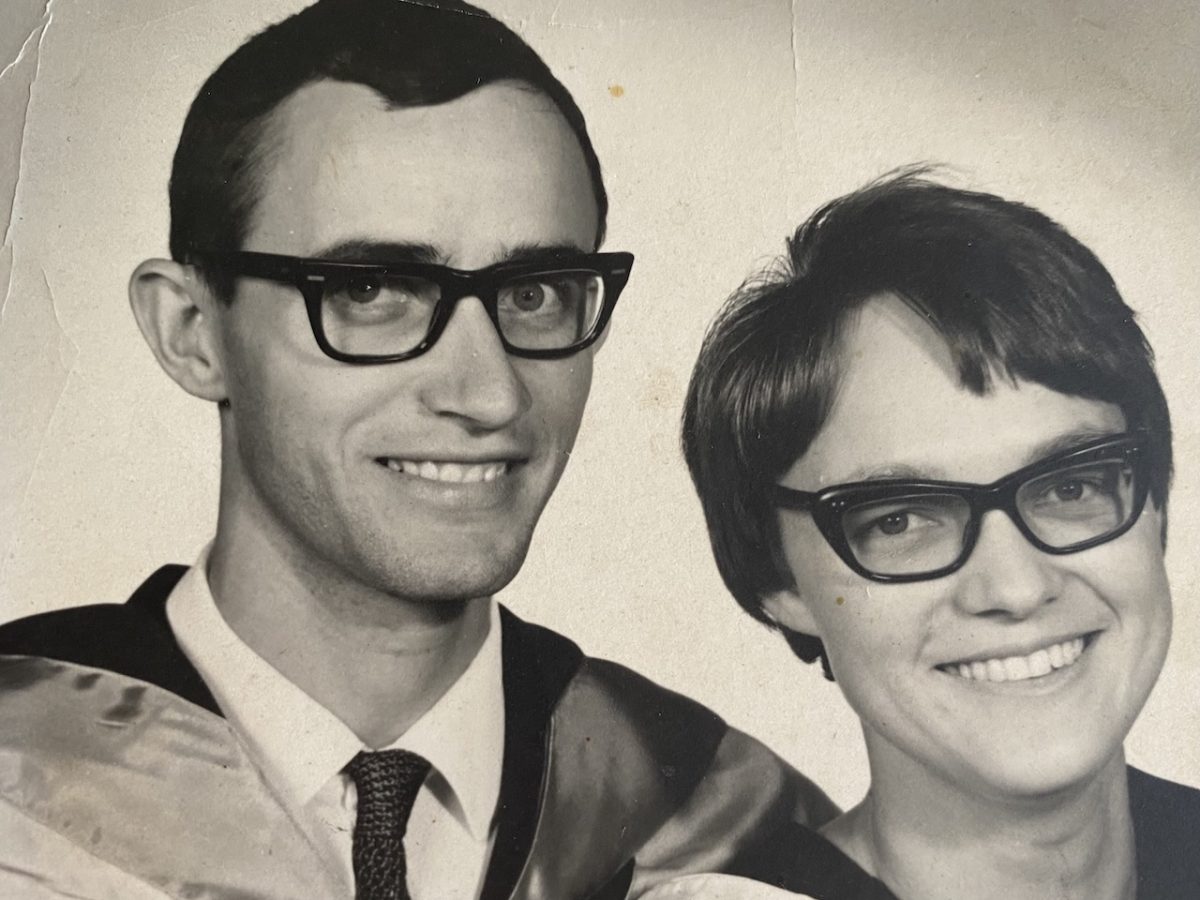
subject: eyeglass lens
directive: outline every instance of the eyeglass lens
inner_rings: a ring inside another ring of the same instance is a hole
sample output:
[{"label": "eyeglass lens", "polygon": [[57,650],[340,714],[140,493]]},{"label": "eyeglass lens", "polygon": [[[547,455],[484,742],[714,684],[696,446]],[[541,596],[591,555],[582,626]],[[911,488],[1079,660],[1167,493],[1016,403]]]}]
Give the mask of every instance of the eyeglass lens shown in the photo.
[{"label": "eyeglass lens", "polygon": [[[962,553],[973,512],[967,499],[960,494],[915,492],[910,496],[896,496],[846,506],[840,522],[849,548],[861,567],[880,575],[910,575],[936,571],[955,564]],[[1015,499],[1016,512],[1029,531],[1040,541],[1053,549],[1067,549],[1117,532],[1137,514],[1134,470],[1125,459],[1110,459],[1072,465],[1036,476],[1018,487]]]},{"label": "eyeglass lens", "polygon": [[[442,293],[439,283],[418,277],[382,276],[371,274],[327,283],[321,304],[321,322],[327,342],[341,353],[382,356],[404,353],[416,348],[428,336]],[[565,349],[586,338],[595,326],[603,309],[604,283],[600,274],[590,271],[551,271],[529,274],[501,283],[496,292],[496,320],[499,331],[509,346],[530,350]]]}]

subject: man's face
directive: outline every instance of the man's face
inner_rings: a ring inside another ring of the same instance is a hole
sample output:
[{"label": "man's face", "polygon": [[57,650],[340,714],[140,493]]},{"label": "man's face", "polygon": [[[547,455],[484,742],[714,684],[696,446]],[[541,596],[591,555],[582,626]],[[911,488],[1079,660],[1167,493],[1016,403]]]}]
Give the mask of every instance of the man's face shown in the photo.
[{"label": "man's face", "polygon": [[[899,584],[874,582],[852,572],[827,543],[807,513],[780,511],[782,546],[797,589],[772,601],[780,619],[822,638],[838,682],[863,723],[874,774],[906,779],[916,771],[993,798],[1044,794],[1092,775],[1115,756],[1159,673],[1169,640],[1171,612],[1160,537],[1161,517],[1149,502],[1134,528],[1115,540],[1081,552],[1052,556],[1033,547],[1001,510],[985,514],[975,551],[960,570],[938,579]],[[988,484],[1039,458],[1051,444],[1124,432],[1124,415],[1113,405],[1061,394],[1036,384],[998,379],[982,397],[962,388],[943,339],[898,300],[890,297],[869,301],[841,350],[843,378],[829,419],[809,450],[780,482],[805,491],[887,475]],[[1060,666],[1039,675],[1042,650]],[[1082,638],[1083,651],[1071,665],[1071,658]]]},{"label": "man's face", "polygon": [[[437,344],[421,357],[398,363],[369,366],[347,365],[324,356],[314,341],[298,291],[275,283],[244,278],[232,304],[220,311],[222,355],[230,407],[223,415],[223,517],[237,517],[259,532],[292,566],[414,600],[484,596],[511,580],[525,557],[533,528],[569,457],[590,385],[593,351],[550,362],[509,357],[478,299],[464,298]],[[599,215],[577,139],[548,98],[512,83],[485,87],[444,105],[389,110],[375,93],[360,85],[319,81],[300,90],[282,105],[272,126],[263,186],[244,249],[316,258],[349,241],[365,245],[360,257],[390,259],[399,252],[379,245],[428,245],[437,261],[461,269],[481,268],[539,248],[593,249]]]}]

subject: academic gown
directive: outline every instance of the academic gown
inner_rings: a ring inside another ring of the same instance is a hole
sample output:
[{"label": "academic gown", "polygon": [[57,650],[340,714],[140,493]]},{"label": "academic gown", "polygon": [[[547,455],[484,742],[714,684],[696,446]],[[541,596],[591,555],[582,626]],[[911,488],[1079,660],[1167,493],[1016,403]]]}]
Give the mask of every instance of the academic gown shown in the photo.
[{"label": "academic gown", "polygon": [[[208,689],[175,640],[165,613],[167,596],[186,569],[170,565],[154,573],[126,603],[88,606],[41,614],[0,627],[0,872],[18,878],[31,853],[51,859],[94,860],[94,876],[63,868],[62,884],[90,898],[119,897],[144,884],[148,895],[229,900],[336,896],[316,854],[259,773]],[[718,871],[796,822],[821,824],[836,812],[823,793],[752,738],[729,727],[711,711],[614,663],[586,657],[572,641],[501,609],[506,743],[494,842],[481,895],[486,900],[613,900],[680,874]],[[17,859],[6,858],[5,847],[25,848]]]}]

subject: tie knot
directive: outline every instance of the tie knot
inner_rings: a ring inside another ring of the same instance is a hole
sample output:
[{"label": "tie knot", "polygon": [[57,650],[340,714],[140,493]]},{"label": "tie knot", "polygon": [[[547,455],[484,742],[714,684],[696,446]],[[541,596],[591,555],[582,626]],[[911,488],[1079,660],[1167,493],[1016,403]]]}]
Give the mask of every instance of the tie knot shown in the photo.
[{"label": "tie knot", "polygon": [[358,753],[345,769],[355,783],[358,795],[358,809],[356,835],[402,838],[418,792],[431,766],[427,760],[417,754],[402,749]]},{"label": "tie knot", "polygon": [[424,778],[431,766],[430,762],[418,754],[402,749],[378,751],[360,751],[345,768],[358,785],[360,780],[395,779],[402,781],[416,780],[419,784]]}]

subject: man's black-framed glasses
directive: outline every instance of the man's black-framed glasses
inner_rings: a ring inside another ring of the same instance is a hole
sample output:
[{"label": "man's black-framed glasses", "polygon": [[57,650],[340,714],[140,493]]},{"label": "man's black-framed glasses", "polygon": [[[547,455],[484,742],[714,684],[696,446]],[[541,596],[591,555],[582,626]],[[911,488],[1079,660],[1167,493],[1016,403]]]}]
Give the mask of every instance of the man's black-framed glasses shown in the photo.
[{"label": "man's black-framed glasses", "polygon": [[945,481],[875,480],[832,486],[813,493],[774,485],[772,499],[779,508],[808,511],[825,539],[852,570],[871,580],[893,583],[935,579],[952,573],[966,564],[978,537],[983,514],[1001,509],[1031,544],[1047,554],[1072,554],[1115,539],[1133,527],[1145,505],[1150,481],[1144,435],[1123,434],[1089,442],[1026,466],[989,485]]},{"label": "man's black-framed glasses", "polygon": [[432,347],[446,327],[459,300],[477,296],[495,326],[505,350],[515,356],[538,359],[564,358],[592,344],[603,333],[633,265],[633,254],[620,252],[561,255],[551,261],[502,263],[472,272],[424,262],[378,263],[342,262],[247,251],[197,253],[196,264],[233,275],[263,279],[296,287],[304,299],[311,328],[320,350],[336,360],[357,364],[389,363],[415,358]]}]

